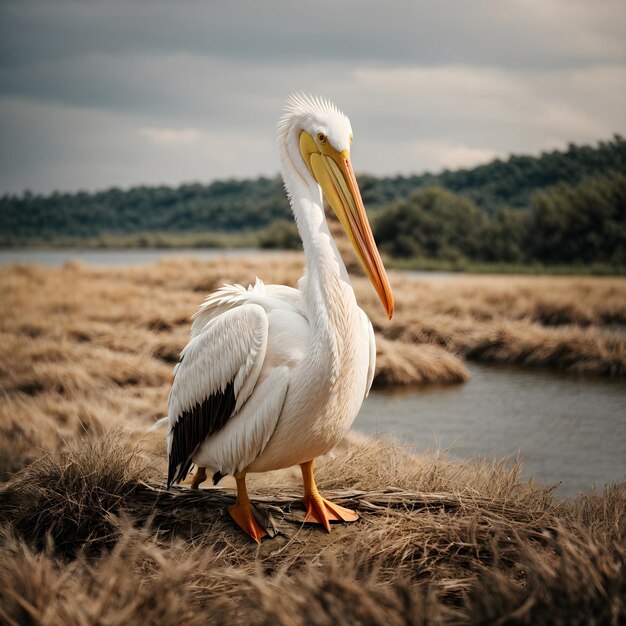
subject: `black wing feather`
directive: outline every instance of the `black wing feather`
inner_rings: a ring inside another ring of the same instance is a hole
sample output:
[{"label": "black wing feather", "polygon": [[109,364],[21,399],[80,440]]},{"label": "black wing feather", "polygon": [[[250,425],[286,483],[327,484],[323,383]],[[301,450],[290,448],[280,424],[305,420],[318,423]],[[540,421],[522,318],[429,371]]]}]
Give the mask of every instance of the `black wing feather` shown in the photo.
[{"label": "black wing feather", "polygon": [[233,383],[231,381],[222,392],[213,394],[180,415],[174,425],[172,435],[172,443],[169,457],[168,478],[168,489],[172,484],[181,482],[187,475],[192,465],[192,457],[200,445],[209,437],[223,428],[232,415],[236,402]]}]

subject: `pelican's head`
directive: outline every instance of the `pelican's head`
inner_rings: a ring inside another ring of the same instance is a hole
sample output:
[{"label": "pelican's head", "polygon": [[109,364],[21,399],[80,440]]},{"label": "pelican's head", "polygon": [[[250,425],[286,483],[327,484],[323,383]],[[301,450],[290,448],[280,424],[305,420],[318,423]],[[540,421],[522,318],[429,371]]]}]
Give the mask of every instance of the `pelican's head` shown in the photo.
[{"label": "pelican's head", "polygon": [[321,188],[323,194],[341,223],[350,240],[365,271],[377,292],[390,320],[393,314],[394,300],[386,271],[376,245],[363,203],[351,162],[350,152],[353,136],[350,120],[329,101],[300,95],[292,95],[287,102],[285,116],[279,125],[279,132],[287,130],[287,123],[290,127],[294,117],[298,120],[299,151],[308,171]]}]

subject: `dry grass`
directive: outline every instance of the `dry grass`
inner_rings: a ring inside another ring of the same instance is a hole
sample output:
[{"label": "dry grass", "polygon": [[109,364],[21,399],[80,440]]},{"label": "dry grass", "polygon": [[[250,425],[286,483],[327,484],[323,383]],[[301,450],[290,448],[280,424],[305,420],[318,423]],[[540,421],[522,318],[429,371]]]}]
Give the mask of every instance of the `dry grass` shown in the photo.
[{"label": "dry grass", "polygon": [[393,341],[386,339],[382,336],[377,336],[377,355],[375,384],[379,386],[386,385],[404,385],[428,383],[435,383],[444,384],[465,382],[469,377],[469,373],[459,358],[447,350],[437,345],[409,342]]},{"label": "dry grass", "polygon": [[621,377],[626,376],[626,338],[622,330],[626,320],[626,278],[523,277],[453,277],[436,281],[414,280],[395,274],[394,286],[396,293],[402,294],[395,317],[391,324],[386,324],[383,316],[371,304],[368,310],[374,320],[375,328],[387,338],[398,341],[436,344],[461,356],[477,360],[552,367],[565,370]]},{"label": "dry grass", "polygon": [[[626,494],[622,484],[566,504],[554,499],[550,491],[521,481],[519,466],[482,462],[455,463],[439,455],[413,456],[389,443],[353,438],[318,464],[318,481],[324,492],[359,509],[362,520],[326,535],[317,528],[303,527],[298,473],[292,470],[250,478],[251,492],[268,507],[281,534],[257,549],[231,524],[223,508],[232,493],[228,488],[197,493],[165,494],[158,488],[165,474],[163,433],[145,434],[145,427],[164,414],[173,365],[187,337],[190,315],[206,293],[226,281],[247,283],[259,273],[268,281],[294,285],[302,269],[300,254],[210,262],[174,259],[144,267],[102,269],[70,264],[56,270],[21,265],[0,271],[0,382],[4,400],[0,409],[0,480],[10,480],[0,490],[0,623],[56,625],[117,624],[386,624],[616,624],[625,622]],[[463,381],[468,375],[459,355],[620,375],[626,372],[624,338],[608,325],[625,323],[626,283],[623,279],[463,278],[428,282],[392,275],[398,307],[393,323],[387,323],[370,285],[355,277],[355,286],[379,333],[377,384]]]},{"label": "dry grass", "polygon": [[619,624],[626,618],[626,491],[620,485],[570,504],[554,500],[549,491],[519,481],[519,468],[476,462],[459,464],[438,456],[415,458],[389,443],[368,440],[352,443],[320,463],[320,483],[334,499],[358,508],[362,519],[357,524],[334,528],[330,536],[317,527],[302,527],[297,483],[289,471],[256,478],[256,500],[270,504],[278,528],[284,533],[257,548],[232,525],[224,511],[226,489],[170,493],[144,485],[155,478],[149,450],[123,445],[118,431],[74,442],[64,453],[51,454],[22,471],[0,493],[0,516],[5,529],[0,541],[0,622],[11,624],[207,624],[459,624],[482,623],[552,624]]},{"label": "dry grass", "polygon": [[[43,447],[57,448],[64,438],[117,426],[144,426],[164,414],[172,369],[188,337],[189,317],[206,294],[225,282],[250,283],[259,273],[266,281],[295,285],[302,271],[302,255],[290,253],[204,262],[188,258],[171,259],[147,266],[123,268],[88,268],[74,262],[53,270],[27,264],[0,270],[0,386],[5,394],[0,410],[0,480],[39,456]],[[538,365],[617,376],[626,375],[626,339],[618,327],[626,321],[626,278],[454,277],[437,281],[414,280],[400,274],[391,274],[398,307],[394,319],[388,323],[371,285],[362,277],[353,278],[358,297],[372,319],[378,334],[377,385],[424,383],[461,383],[469,377],[461,356],[481,360]]]},{"label": "dry grass", "polygon": [[29,539],[29,543],[42,550],[49,537],[54,539],[56,551],[60,554],[74,555],[77,550],[97,551],[115,540],[115,534],[110,515],[132,497],[139,481],[145,477],[147,466],[146,460],[140,458],[136,448],[130,447],[123,431],[116,431],[100,437],[85,437],[65,443],[61,454],[48,453],[42,456],[15,477],[1,494],[5,512],[13,529]]}]

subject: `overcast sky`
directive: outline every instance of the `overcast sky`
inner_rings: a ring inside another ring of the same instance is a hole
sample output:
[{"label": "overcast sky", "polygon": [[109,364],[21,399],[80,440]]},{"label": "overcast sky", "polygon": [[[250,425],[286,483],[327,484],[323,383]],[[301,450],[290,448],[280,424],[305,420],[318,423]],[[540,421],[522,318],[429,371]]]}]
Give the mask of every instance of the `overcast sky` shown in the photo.
[{"label": "overcast sky", "polygon": [[354,132],[353,158],[357,171],[378,174],[412,173],[470,166],[513,153],[534,154],[574,142],[593,142],[626,132],[626,2],[622,0],[471,0],[395,1],[317,0],[313,2],[173,0],[0,0],[0,192],[94,189],[141,184],[166,184],[278,173],[278,160],[274,142],[274,127],[288,93],[299,90],[329,97],[350,116]]}]

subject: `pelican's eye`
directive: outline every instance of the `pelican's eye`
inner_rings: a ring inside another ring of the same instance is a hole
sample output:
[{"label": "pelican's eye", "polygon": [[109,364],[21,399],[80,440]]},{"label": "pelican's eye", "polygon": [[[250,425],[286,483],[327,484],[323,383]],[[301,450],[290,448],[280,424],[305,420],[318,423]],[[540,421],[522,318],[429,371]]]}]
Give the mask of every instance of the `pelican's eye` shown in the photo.
[{"label": "pelican's eye", "polygon": [[319,133],[317,137],[319,142],[322,144],[326,143],[327,139],[325,135],[323,133]]},{"label": "pelican's eye", "polygon": [[349,137],[349,143],[352,144],[353,138],[352,134],[350,134]]}]

